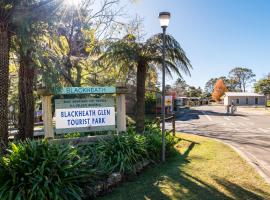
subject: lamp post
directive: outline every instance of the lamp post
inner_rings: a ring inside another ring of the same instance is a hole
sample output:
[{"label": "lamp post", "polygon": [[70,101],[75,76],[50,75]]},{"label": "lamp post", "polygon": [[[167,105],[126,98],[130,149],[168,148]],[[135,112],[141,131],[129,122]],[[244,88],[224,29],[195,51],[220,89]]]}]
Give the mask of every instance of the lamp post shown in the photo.
[{"label": "lamp post", "polygon": [[169,12],[161,12],[159,15],[160,25],[163,31],[163,42],[162,55],[163,59],[162,76],[162,162],[165,162],[165,146],[166,148],[165,139],[165,66],[165,51],[166,47],[165,46],[166,30],[169,24],[170,18],[171,16]]}]

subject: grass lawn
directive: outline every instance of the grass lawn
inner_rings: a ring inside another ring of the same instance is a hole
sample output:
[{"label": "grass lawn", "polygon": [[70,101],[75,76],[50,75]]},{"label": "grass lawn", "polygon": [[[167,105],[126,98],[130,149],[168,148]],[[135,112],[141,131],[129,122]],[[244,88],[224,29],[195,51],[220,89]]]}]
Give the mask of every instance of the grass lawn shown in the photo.
[{"label": "grass lawn", "polygon": [[101,200],[167,200],[171,199],[184,200],[196,199],[201,200],[235,199],[244,200],[270,200],[270,186],[266,184],[262,178],[235,152],[229,147],[214,140],[192,135],[182,134],[176,135],[182,139],[177,146],[178,154],[171,158],[164,164],[151,168],[146,169],[142,174],[133,181],[124,183],[113,191],[112,193],[98,199]]}]

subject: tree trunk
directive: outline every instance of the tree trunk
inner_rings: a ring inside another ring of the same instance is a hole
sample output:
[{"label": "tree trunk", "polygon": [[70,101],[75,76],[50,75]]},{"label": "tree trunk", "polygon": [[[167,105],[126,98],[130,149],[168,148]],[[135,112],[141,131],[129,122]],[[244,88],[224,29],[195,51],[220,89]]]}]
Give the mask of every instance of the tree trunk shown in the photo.
[{"label": "tree trunk", "polygon": [[136,93],[137,99],[137,109],[136,116],[136,131],[139,133],[143,133],[145,125],[145,83],[146,79],[147,71],[146,63],[143,61],[139,61],[137,68],[137,95]]},{"label": "tree trunk", "polygon": [[34,129],[34,109],[35,105],[34,94],[34,87],[35,69],[31,58],[30,51],[27,51],[26,54],[24,52],[20,51],[20,59],[19,80],[19,123],[18,121],[19,136],[18,134],[19,139],[24,140],[27,138],[31,138],[33,137]]},{"label": "tree trunk", "polygon": [[82,73],[82,69],[79,65],[77,61],[76,65],[76,69],[77,73],[76,79],[75,83],[76,81],[76,87],[81,87]]},{"label": "tree trunk", "polygon": [[9,59],[10,41],[11,37],[8,31],[7,30],[6,25],[0,22],[0,147],[3,152],[8,142],[8,100],[9,80]]}]

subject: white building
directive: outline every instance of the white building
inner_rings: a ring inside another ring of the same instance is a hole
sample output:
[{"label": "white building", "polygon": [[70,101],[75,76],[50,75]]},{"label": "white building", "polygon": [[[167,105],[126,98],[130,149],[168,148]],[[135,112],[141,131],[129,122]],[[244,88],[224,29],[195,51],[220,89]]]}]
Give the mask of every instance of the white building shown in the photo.
[{"label": "white building", "polygon": [[266,104],[266,98],[264,95],[256,93],[238,92],[226,92],[224,96],[224,104],[225,106],[232,105],[232,102],[234,105],[245,106],[265,106]]}]

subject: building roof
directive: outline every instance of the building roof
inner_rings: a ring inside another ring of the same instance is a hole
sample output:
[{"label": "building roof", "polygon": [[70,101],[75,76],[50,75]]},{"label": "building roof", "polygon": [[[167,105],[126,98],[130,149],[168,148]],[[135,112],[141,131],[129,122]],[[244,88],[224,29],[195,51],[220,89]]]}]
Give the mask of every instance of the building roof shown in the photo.
[{"label": "building roof", "polygon": [[226,96],[242,97],[264,97],[265,95],[257,93],[242,92],[226,92],[225,95]]}]

